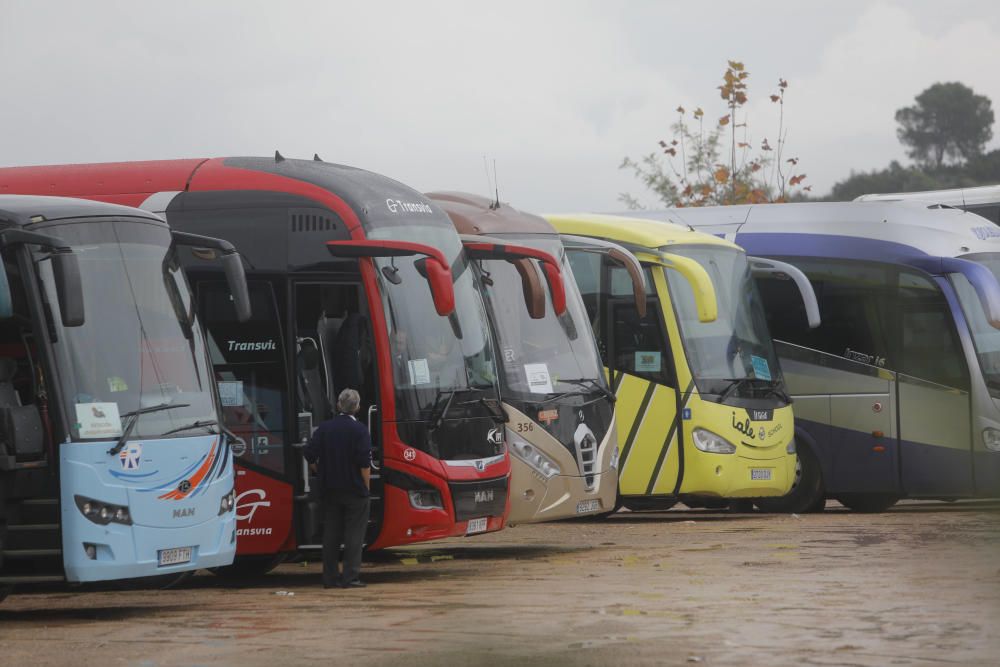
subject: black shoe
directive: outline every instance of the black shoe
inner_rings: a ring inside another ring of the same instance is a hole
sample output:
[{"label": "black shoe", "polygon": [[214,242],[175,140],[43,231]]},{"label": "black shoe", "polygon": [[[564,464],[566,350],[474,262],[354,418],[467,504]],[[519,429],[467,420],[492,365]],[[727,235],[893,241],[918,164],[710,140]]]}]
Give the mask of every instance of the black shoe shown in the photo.
[{"label": "black shoe", "polygon": [[355,580],[342,584],[341,583],[341,587],[346,588],[363,588],[367,586],[367,584],[359,579],[355,579]]}]

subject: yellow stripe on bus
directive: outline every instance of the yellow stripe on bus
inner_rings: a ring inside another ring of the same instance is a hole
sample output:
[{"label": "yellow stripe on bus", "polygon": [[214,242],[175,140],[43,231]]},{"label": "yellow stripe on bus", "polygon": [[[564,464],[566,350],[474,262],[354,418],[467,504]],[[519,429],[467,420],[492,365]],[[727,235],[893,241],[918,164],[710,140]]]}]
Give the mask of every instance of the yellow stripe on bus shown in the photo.
[{"label": "yellow stripe on bus", "polygon": [[[676,412],[676,394],[673,389],[660,385],[656,385],[651,399],[643,415],[638,416],[641,421],[628,457],[621,471],[620,482],[620,490],[623,495],[645,495],[647,486],[654,473],[655,467]],[[647,385],[647,381],[639,380],[643,385]],[[630,422],[627,430],[631,430],[632,425]]]}]

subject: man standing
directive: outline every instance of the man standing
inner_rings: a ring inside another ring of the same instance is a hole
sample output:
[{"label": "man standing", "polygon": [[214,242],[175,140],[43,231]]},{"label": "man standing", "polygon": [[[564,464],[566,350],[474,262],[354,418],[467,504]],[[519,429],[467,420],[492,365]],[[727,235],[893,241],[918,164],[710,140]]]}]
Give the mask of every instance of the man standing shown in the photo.
[{"label": "man standing", "polygon": [[[337,401],[338,413],[333,419],[320,423],[304,450],[305,459],[313,464],[318,461],[318,477],[324,510],[323,553],[323,588],[338,587],[345,588],[366,586],[359,578],[363,545],[369,514],[369,495],[372,448],[369,430],[354,417],[360,408],[360,396],[356,390],[348,388],[340,392]],[[344,547],[343,574],[338,571],[338,559],[341,543]]]}]

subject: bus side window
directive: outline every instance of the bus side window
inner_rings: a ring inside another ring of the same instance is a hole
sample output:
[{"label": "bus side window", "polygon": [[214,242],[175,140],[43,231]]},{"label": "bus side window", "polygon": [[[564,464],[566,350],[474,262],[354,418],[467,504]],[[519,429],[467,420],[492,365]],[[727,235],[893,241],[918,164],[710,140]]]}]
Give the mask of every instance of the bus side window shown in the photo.
[{"label": "bus side window", "polygon": [[648,299],[647,317],[640,318],[630,290],[628,296],[612,300],[610,304],[612,332],[611,340],[613,349],[609,365],[615,372],[624,372],[665,386],[674,386],[674,379],[671,370],[670,353],[665,344],[666,336],[659,317],[652,314],[660,312],[655,299]]},{"label": "bus side window", "polygon": [[792,281],[769,278],[757,280],[764,306],[768,325],[774,339],[879,367],[890,367],[893,361],[885,327],[884,303],[896,293],[889,273],[895,269],[881,265],[858,262],[811,260],[795,260],[794,264],[806,273],[815,290],[823,323],[816,329],[808,329],[800,296]]},{"label": "bus side window", "polygon": [[901,373],[951,387],[968,390],[970,386],[967,365],[948,305],[938,286],[923,276],[903,270],[899,278],[899,292],[895,303],[899,310],[898,325],[900,330],[901,352],[898,356],[898,369]]},{"label": "bus side window", "polygon": [[567,251],[567,256],[586,309],[587,314],[595,331],[597,333],[600,313],[600,306],[599,302],[602,256],[601,254],[581,251]]}]

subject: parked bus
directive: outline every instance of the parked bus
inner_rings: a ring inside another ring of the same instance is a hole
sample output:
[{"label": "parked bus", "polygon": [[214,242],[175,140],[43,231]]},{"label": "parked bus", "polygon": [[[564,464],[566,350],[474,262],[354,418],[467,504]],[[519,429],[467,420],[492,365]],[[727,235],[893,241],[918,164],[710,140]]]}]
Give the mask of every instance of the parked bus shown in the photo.
[{"label": "parked bus", "polygon": [[[796,465],[792,409],[750,272],[781,272],[794,285],[805,287],[806,297],[816,304],[803,275],[779,262],[749,261],[744,252],[732,243],[679,226],[629,218],[600,215],[555,215],[546,217],[563,235],[571,264],[616,395],[620,455],[619,488],[623,504],[631,509],[671,506],[678,499],[690,505],[782,496],[793,487]],[[611,240],[633,252],[641,262],[648,299],[645,317],[636,307],[632,281],[624,268],[587,251],[586,238]],[[809,312],[815,325],[816,312]]]},{"label": "parked bus", "polygon": [[249,306],[240,258],[228,242],[169,230],[163,220],[145,211],[88,201],[50,197],[0,196],[0,598],[12,584],[47,581],[87,582],[173,574],[198,568],[230,565],[236,549],[234,480],[230,440],[221,426],[219,403],[198,315],[178,262],[191,251],[221,255],[228,281],[223,291],[244,320]]},{"label": "parked bus", "polygon": [[795,265],[809,276],[819,299],[823,325],[813,330],[802,326],[801,306],[788,284],[769,275],[757,279],[789,389],[795,400],[797,444],[803,472],[800,495],[775,503],[778,509],[820,508],[826,496],[858,511],[882,511],[901,498],[947,499],[1000,496],[1000,312],[1000,237],[981,233],[983,220],[962,211],[905,202],[853,202],[738,206],[699,210],[679,209],[660,214],[724,236],[751,251]]},{"label": "parked bus", "polygon": [[901,193],[868,194],[857,197],[854,201],[919,201],[929,206],[947,206],[960,209],[980,215],[996,225],[1000,225],[1000,185],[992,185],[963,188]]},{"label": "parked bus", "polygon": [[0,187],[12,191],[50,191],[132,203],[162,214],[177,229],[217,235],[234,243],[247,261],[253,318],[240,324],[221,286],[196,257],[185,268],[197,290],[228,427],[248,443],[237,455],[238,574],[265,572],[290,553],[321,548],[321,510],[314,481],[301,452],[315,425],[332,415],[336,397],[346,387],[358,388],[375,449],[372,482],[372,518],[365,544],[371,549],[501,529],[508,510],[509,457],[506,452],[493,349],[483,305],[458,236],[446,214],[419,193],[379,174],[318,160],[288,160],[276,153],[274,158],[242,157],[0,169]]},{"label": "parked bus", "polygon": [[[536,522],[612,512],[616,504],[618,445],[614,416],[614,396],[609,390],[587,314],[556,230],[544,219],[486,198],[465,193],[441,192],[427,195],[448,214],[465,242],[486,307],[497,346],[501,393],[508,416],[507,439],[512,461],[510,524]],[[539,268],[547,280],[540,280]]]}]

